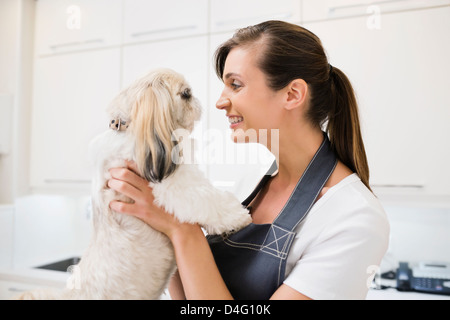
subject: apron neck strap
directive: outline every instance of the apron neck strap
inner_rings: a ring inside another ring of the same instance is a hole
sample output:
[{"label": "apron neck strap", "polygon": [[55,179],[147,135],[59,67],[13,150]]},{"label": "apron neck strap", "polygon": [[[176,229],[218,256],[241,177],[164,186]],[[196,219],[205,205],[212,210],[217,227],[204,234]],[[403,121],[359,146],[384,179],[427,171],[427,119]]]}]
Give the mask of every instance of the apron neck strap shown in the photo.
[{"label": "apron neck strap", "polygon": [[297,226],[309,212],[315,201],[337,165],[337,159],[331,147],[331,144],[325,132],[324,139],[322,143],[298,182],[291,196],[273,224],[285,229],[293,231]]},{"label": "apron neck strap", "polygon": [[[325,132],[324,133],[324,139],[322,143],[300,179],[285,206],[272,224],[287,230],[293,231],[308,213],[315,202],[320,192],[334,170],[337,164],[337,159],[331,147],[331,144]],[[277,168],[276,160],[266,174],[259,183],[255,189],[241,204],[247,207],[259,192],[270,179]]]}]

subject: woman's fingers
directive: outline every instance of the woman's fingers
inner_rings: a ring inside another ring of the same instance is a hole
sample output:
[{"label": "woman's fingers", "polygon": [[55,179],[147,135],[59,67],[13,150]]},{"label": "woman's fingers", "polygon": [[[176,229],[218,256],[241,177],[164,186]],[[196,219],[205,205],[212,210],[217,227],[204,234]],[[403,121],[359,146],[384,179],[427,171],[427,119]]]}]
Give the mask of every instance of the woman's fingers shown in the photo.
[{"label": "woman's fingers", "polygon": [[126,163],[128,168],[129,169],[135,173],[138,174],[138,169],[136,163],[133,161],[128,161],[127,159]]},{"label": "woman's fingers", "polygon": [[140,190],[142,190],[146,187],[148,187],[148,181],[147,181],[131,170],[127,168],[113,168],[109,170],[109,171],[111,175],[114,179],[120,180],[126,182],[131,185]]},{"label": "woman's fingers", "polygon": [[109,170],[112,177],[108,182],[108,187],[134,200],[134,203],[130,203],[119,201],[111,201],[109,207],[116,212],[132,215],[139,218],[159,231],[166,233],[174,223],[174,219],[171,215],[167,215],[164,209],[159,207],[154,204],[154,197],[148,181],[137,174],[137,169],[134,162],[127,162],[127,168],[113,168]]},{"label": "woman's fingers", "polygon": [[117,212],[122,213],[134,215],[138,215],[137,214],[135,211],[134,205],[130,203],[127,203],[119,201],[111,201],[109,206],[110,206],[111,209]]},{"label": "woman's fingers", "polygon": [[120,180],[116,179],[110,179],[108,182],[108,187],[132,199],[135,201],[141,198],[140,197],[141,192],[139,189],[125,181]]}]

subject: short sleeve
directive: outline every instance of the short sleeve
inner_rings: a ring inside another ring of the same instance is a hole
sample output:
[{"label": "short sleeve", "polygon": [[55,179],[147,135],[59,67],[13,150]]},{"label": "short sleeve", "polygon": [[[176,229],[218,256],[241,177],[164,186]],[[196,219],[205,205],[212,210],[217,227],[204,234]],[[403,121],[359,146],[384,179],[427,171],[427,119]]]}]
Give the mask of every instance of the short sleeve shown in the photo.
[{"label": "short sleeve", "polygon": [[[369,206],[364,206],[341,215],[328,222],[321,232],[305,249],[284,282],[288,286],[313,299],[365,299],[367,294],[374,268],[378,266],[387,249],[389,236],[389,225],[384,216]],[[301,237],[302,233],[297,236]]]}]

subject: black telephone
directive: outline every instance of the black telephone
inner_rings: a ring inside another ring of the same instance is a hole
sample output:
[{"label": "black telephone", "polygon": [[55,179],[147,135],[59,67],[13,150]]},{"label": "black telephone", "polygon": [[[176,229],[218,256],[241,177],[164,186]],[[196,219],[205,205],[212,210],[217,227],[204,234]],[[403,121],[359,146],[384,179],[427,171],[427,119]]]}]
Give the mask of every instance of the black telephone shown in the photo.
[{"label": "black telephone", "polygon": [[442,263],[428,263],[422,262],[416,267],[410,270],[408,263],[404,262],[400,262],[399,267],[396,272],[397,290],[402,291],[415,291],[429,293],[450,295],[450,264]]}]

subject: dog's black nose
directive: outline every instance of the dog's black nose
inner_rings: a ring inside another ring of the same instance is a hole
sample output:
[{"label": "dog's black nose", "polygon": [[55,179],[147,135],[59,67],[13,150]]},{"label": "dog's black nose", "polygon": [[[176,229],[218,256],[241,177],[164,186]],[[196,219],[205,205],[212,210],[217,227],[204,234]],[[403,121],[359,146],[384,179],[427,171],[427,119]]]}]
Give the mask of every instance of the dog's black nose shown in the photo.
[{"label": "dog's black nose", "polygon": [[187,100],[191,99],[192,95],[191,93],[191,89],[189,88],[185,88],[180,94],[180,95],[182,99]]}]

